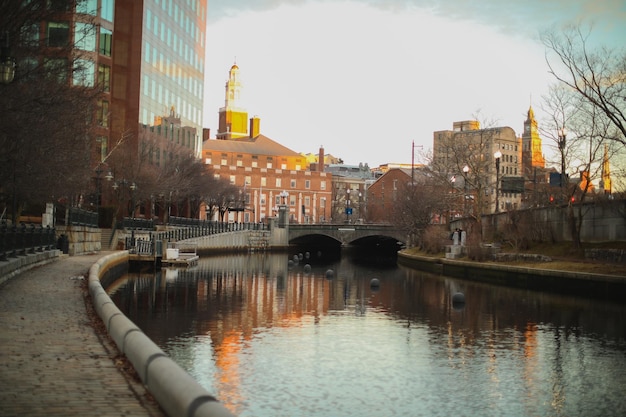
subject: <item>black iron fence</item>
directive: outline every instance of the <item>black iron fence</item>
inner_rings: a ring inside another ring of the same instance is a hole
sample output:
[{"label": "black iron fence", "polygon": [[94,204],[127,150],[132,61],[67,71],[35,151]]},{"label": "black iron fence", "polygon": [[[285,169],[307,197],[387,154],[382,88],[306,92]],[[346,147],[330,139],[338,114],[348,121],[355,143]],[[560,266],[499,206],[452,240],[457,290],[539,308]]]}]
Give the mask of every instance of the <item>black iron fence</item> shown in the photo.
[{"label": "black iron fence", "polygon": [[155,226],[155,221],[151,220],[139,218],[132,218],[126,217],[122,219],[121,228],[125,229],[144,230],[154,230]]},{"label": "black iron fence", "polygon": [[75,226],[98,227],[98,213],[75,207],[66,208],[59,206],[56,211],[55,221],[57,225]]},{"label": "black iron fence", "polygon": [[33,224],[28,225],[24,224],[10,226],[4,223],[0,225],[0,261],[5,261],[20,256],[24,256],[30,253],[41,252],[54,249],[56,245],[55,228],[37,226]]}]

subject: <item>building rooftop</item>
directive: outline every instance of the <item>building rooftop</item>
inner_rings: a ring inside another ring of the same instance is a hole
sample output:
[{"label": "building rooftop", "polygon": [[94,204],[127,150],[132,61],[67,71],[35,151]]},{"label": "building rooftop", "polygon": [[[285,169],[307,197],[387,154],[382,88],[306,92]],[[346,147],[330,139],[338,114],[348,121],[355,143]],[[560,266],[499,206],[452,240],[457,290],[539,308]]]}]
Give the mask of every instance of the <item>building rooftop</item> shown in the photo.
[{"label": "building rooftop", "polygon": [[257,136],[225,140],[213,139],[206,140],[203,144],[203,151],[233,152],[238,153],[244,153],[258,155],[301,157],[301,154],[290,149],[261,134]]}]

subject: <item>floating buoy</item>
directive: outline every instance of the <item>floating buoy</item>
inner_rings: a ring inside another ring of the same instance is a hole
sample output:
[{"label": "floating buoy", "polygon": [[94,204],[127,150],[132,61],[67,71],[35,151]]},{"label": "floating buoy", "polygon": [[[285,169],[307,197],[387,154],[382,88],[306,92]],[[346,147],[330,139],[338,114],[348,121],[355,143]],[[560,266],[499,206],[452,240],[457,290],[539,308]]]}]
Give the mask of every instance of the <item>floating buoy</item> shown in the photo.
[{"label": "floating buoy", "polygon": [[301,260],[302,260],[304,256],[302,255],[304,254],[300,253],[298,255],[298,259]]},{"label": "floating buoy", "polygon": [[464,304],[465,302],[465,297],[463,293],[459,292],[453,294],[452,299],[453,304]]},{"label": "floating buoy", "polygon": [[325,274],[326,278],[330,279],[334,277],[334,271],[332,269],[328,269],[330,270],[327,270]]},{"label": "floating buoy", "polygon": [[305,264],[304,268],[304,272],[307,273],[311,272],[311,265],[307,264]]},{"label": "floating buoy", "polygon": [[304,255],[306,259],[309,259],[310,257],[310,252],[306,251]]},{"label": "floating buoy", "polygon": [[289,260],[288,263],[288,267],[291,268],[294,266],[294,262],[291,260]]},{"label": "floating buoy", "polygon": [[380,283],[379,279],[375,278],[373,278],[370,282],[370,287],[373,288],[379,288],[380,284]]},{"label": "floating buoy", "polygon": [[298,255],[294,255],[293,258],[293,260],[294,264],[298,264],[299,263],[299,259]]}]

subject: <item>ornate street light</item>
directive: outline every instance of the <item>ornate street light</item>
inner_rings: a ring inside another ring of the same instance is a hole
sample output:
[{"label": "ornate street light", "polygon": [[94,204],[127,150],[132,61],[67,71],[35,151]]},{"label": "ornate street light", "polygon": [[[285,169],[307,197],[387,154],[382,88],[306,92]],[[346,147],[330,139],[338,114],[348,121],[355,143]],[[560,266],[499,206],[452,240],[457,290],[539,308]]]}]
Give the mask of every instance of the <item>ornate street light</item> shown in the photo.
[{"label": "ornate street light", "polygon": [[345,211],[346,215],[346,223],[349,223],[350,205],[350,194],[351,190],[349,189],[350,188],[346,189],[347,194],[346,201],[346,207]]},{"label": "ornate street light", "polygon": [[495,213],[499,212],[499,180],[500,166],[500,162],[502,155],[502,154],[499,150],[494,153],[496,172],[496,177],[495,198]]},{"label": "ornate street light", "polygon": [[566,185],[565,168],[565,158],[567,130],[564,126],[558,130],[558,143],[557,143],[560,154],[561,162],[561,167],[560,184],[563,189]]},{"label": "ornate street light", "polygon": [[8,31],[5,31],[5,36],[1,39],[4,41],[1,47],[0,54],[0,83],[7,84],[11,83],[14,79],[15,75],[16,63],[14,58],[10,56],[9,39]]},{"label": "ornate street light", "polygon": [[468,189],[468,174],[470,170],[469,166],[465,165],[462,170],[463,170],[464,176],[464,191],[465,189],[464,196],[464,215],[467,215],[467,209]]}]

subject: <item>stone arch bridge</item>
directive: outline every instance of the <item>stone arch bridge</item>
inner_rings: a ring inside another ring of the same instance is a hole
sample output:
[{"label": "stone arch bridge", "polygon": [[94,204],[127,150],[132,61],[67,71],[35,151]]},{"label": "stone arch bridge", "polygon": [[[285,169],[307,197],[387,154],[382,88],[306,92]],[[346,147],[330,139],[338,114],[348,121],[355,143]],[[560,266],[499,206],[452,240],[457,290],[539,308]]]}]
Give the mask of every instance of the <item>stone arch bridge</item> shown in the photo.
[{"label": "stone arch bridge", "polygon": [[408,238],[406,231],[400,229],[395,226],[386,224],[346,224],[342,225],[334,224],[288,224],[288,237],[289,243],[297,243],[316,238],[323,237],[332,239],[338,242],[343,246],[352,245],[358,245],[366,242],[379,241],[389,241],[394,240],[399,245],[406,245]]}]

